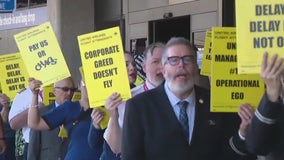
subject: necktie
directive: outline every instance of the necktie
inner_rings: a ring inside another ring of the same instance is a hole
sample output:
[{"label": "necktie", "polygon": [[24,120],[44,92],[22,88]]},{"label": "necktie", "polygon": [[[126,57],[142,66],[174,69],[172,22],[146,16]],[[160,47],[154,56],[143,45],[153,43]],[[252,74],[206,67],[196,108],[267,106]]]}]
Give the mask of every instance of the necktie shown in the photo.
[{"label": "necktie", "polygon": [[186,101],[179,101],[177,105],[179,106],[180,110],[179,116],[179,120],[182,126],[184,134],[185,135],[187,140],[189,140],[189,128],[188,117],[186,111],[187,105],[188,107],[188,102]]}]

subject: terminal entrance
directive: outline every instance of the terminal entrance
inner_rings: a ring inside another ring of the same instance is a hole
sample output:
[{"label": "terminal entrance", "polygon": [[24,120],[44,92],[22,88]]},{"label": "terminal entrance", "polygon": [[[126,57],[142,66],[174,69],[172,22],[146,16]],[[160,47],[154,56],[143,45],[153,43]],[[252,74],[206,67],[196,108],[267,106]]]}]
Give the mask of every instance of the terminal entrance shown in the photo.
[{"label": "terminal entrance", "polygon": [[165,19],[158,20],[149,22],[149,44],[153,43],[154,42],[162,42],[166,43],[171,37],[183,37],[189,40],[190,40],[190,16],[175,17],[173,18],[169,17],[165,17],[166,13],[164,16]]}]

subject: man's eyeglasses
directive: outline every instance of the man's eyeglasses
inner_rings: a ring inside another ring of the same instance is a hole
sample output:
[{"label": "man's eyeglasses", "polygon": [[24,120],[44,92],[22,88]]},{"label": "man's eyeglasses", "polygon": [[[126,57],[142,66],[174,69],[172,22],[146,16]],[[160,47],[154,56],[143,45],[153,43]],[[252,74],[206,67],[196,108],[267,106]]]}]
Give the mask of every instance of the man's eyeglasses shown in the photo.
[{"label": "man's eyeglasses", "polygon": [[196,62],[196,60],[195,55],[187,55],[182,57],[176,56],[172,56],[167,58],[169,64],[173,66],[175,66],[179,64],[181,59],[184,65],[188,65],[195,64]]},{"label": "man's eyeglasses", "polygon": [[55,87],[53,88],[60,89],[65,92],[68,92],[70,90],[72,92],[74,92],[78,89],[74,88],[62,87]]}]

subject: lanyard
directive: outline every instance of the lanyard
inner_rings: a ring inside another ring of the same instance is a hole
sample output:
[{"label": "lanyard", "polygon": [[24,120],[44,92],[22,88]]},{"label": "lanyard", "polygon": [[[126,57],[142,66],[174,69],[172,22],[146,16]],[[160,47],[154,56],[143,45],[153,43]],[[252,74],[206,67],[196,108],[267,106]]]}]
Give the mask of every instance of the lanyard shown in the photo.
[{"label": "lanyard", "polygon": [[144,82],[143,85],[144,91],[147,91],[148,89],[147,84],[146,86],[146,82]]}]

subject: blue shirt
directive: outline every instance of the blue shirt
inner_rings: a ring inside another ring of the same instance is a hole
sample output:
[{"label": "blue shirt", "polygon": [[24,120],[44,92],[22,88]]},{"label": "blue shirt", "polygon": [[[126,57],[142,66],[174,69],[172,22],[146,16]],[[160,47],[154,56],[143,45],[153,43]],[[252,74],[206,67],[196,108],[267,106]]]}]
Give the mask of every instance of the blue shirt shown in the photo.
[{"label": "blue shirt", "polygon": [[[188,116],[189,130],[189,144],[191,141],[194,125],[195,113],[195,92],[193,88],[193,90],[189,96],[183,100],[188,102],[189,104],[189,105],[186,110],[187,116]],[[178,106],[177,105],[178,102],[182,100],[177,97],[169,90],[167,82],[164,85],[165,91],[168,97],[174,112],[178,120],[180,110]]]},{"label": "blue shirt", "polygon": [[88,134],[88,139],[90,147],[96,150],[101,150],[102,152],[100,159],[101,160],[120,160],[120,154],[117,154],[117,155],[113,153],[110,147],[106,141],[105,139],[104,141],[103,135],[105,131],[106,130],[96,129],[92,124],[90,127],[89,136]]},{"label": "blue shirt", "polygon": [[60,106],[61,107],[56,107],[55,109],[48,113],[43,115],[42,117],[51,129],[53,129],[63,124],[64,124],[70,139],[70,143],[68,149],[65,159],[68,160],[92,160],[96,159],[100,156],[100,152],[98,152],[89,147],[88,142],[88,136],[89,128],[91,124],[91,118],[92,117],[88,116],[74,126],[71,133],[69,133],[73,122],[78,119],[79,116],[85,112],[78,102],[67,101]]}]

